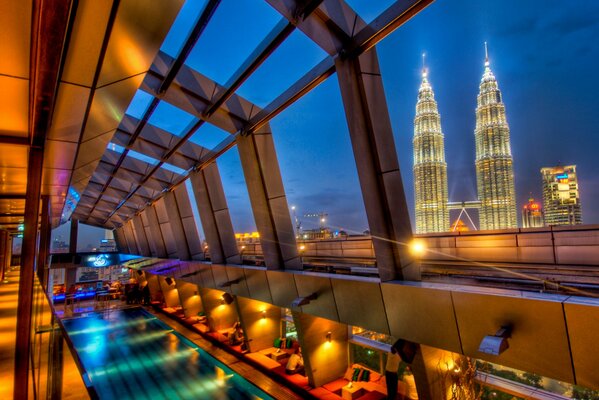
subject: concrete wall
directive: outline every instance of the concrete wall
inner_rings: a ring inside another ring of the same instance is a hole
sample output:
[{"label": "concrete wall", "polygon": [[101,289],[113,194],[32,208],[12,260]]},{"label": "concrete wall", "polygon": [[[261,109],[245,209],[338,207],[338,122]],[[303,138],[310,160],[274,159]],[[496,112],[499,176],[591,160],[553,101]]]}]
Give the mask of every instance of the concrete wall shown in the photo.
[{"label": "concrete wall", "polygon": [[272,347],[275,339],[280,337],[281,313],[281,309],[271,304],[242,297],[237,297],[236,299],[238,306],[240,321],[245,334],[246,339],[249,340],[249,351],[253,352]]},{"label": "concrete wall", "polygon": [[222,296],[225,292],[219,290],[200,288],[200,294],[204,310],[208,318],[208,323],[211,330],[215,331],[232,327],[239,319],[235,302],[228,304],[222,304]]},{"label": "concrete wall", "polygon": [[[293,318],[297,331],[306,369],[306,373],[310,384],[314,387],[320,386],[343,376],[348,366],[348,325],[339,323],[303,313],[293,312]],[[331,342],[327,341],[327,334],[331,332]]]},{"label": "concrete wall", "polygon": [[181,306],[186,317],[191,317],[196,316],[203,311],[203,307],[199,293],[199,289],[197,285],[190,283],[184,281],[180,279],[176,279],[176,284]]}]

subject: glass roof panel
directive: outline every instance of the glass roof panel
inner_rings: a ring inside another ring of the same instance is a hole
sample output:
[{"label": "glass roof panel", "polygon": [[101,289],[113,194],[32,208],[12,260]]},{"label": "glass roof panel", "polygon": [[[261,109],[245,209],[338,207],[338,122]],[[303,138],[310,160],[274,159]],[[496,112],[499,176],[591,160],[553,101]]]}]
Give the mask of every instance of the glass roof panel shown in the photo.
[{"label": "glass roof panel", "polygon": [[153,96],[141,90],[137,90],[125,113],[136,118],[141,119],[144,114],[152,101]]},{"label": "glass roof panel", "polygon": [[383,12],[396,1],[394,0],[380,0],[376,1],[368,0],[346,0],[346,3],[365,21],[369,23],[373,20]]},{"label": "glass roof panel", "polygon": [[186,0],[162,45],[160,50],[173,57],[177,56],[203,10],[208,0]]},{"label": "glass roof panel", "polygon": [[183,169],[168,163],[163,163],[161,166],[161,168],[165,168],[164,169],[175,173],[180,175],[184,175],[186,171],[186,170]]},{"label": "glass roof panel", "polygon": [[181,136],[187,132],[189,126],[197,120],[194,116],[166,102],[161,101],[156,108],[147,122],[175,135]]},{"label": "glass roof panel", "polygon": [[[156,159],[135,151],[129,150],[127,156],[147,163],[151,165],[155,165],[159,163],[159,160]],[[186,171],[183,169],[168,163],[164,163],[160,166],[164,169],[175,173],[181,175],[185,174]],[[124,147],[114,143],[109,143],[107,147],[112,150],[120,154],[124,152],[125,148]]]},{"label": "glass roof panel", "polygon": [[[223,0],[215,12],[210,22],[196,44],[186,61],[187,65],[220,84],[225,84],[232,75],[266,36],[282,17],[264,1],[246,0]],[[233,27],[225,29],[223,27]]]},{"label": "glass roof panel", "polygon": [[190,139],[190,141],[205,148],[209,149],[213,149],[225,139],[230,136],[230,134],[211,124],[205,123],[198,129]]},{"label": "glass roof panel", "polygon": [[264,107],[304,75],[312,68],[326,58],[327,54],[303,33],[299,30],[295,30],[287,39],[258,69],[239,89],[237,93],[260,107]]}]

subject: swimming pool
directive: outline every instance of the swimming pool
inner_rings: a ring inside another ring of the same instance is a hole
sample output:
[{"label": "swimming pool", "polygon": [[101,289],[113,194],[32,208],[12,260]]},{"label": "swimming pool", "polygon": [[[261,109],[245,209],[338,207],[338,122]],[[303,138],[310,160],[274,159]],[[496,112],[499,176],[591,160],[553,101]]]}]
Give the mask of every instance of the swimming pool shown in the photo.
[{"label": "swimming pool", "polygon": [[93,313],[83,317],[63,320],[64,325],[85,369],[84,380],[93,387],[100,399],[266,399],[273,399],[250,383],[148,312],[141,308],[131,308],[102,313]]}]

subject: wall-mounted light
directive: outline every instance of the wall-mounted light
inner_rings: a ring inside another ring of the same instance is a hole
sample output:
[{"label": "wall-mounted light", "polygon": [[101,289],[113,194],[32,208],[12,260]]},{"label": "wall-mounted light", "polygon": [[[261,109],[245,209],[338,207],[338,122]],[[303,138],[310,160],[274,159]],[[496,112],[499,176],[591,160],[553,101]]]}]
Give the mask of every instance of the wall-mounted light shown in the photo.
[{"label": "wall-mounted light", "polygon": [[266,310],[262,310],[261,313],[261,318],[264,320],[266,317]]},{"label": "wall-mounted light", "polygon": [[222,296],[221,299],[221,304],[231,304],[234,300],[233,296],[230,294],[225,292]]},{"label": "wall-mounted light", "polygon": [[198,291],[196,289],[194,292],[194,296],[197,296],[198,295]]},{"label": "wall-mounted light", "polygon": [[329,330],[329,332],[327,332],[326,337],[326,342],[330,344],[332,339],[332,334]]},{"label": "wall-mounted light", "polygon": [[512,330],[510,326],[503,326],[493,335],[488,335],[483,338],[479,346],[478,351],[487,354],[496,355],[500,354],[509,348],[509,344],[507,339],[511,337],[511,330]]},{"label": "wall-mounted light", "polygon": [[137,270],[137,274],[140,276],[143,275],[143,271],[141,270]]},{"label": "wall-mounted light", "polygon": [[175,283],[173,279],[169,277],[167,277],[166,276],[165,281],[169,286],[174,284]]}]

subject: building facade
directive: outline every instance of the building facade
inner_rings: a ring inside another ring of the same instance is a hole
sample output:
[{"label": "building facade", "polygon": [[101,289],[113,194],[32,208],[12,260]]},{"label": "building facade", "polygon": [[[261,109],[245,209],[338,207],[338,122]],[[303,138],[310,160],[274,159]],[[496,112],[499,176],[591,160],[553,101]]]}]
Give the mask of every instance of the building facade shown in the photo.
[{"label": "building facade", "polygon": [[497,81],[490,67],[488,53],[485,62],[485,70],[480,85],[480,90],[477,100],[475,136],[476,158],[475,162],[478,194],[481,205],[479,213],[480,230],[516,228],[517,223],[513,165],[510,142],[510,132],[506,117],[505,105],[502,101],[502,95],[499,89]]},{"label": "building facade", "polygon": [[582,224],[582,212],[580,200],[576,169],[574,164],[569,166],[563,166],[541,168],[541,172],[543,184],[543,199],[545,207],[545,223],[550,226],[553,225],[571,225]]},{"label": "building facade", "polygon": [[541,227],[545,226],[544,221],[544,217],[542,205],[537,202],[531,197],[526,204],[522,207],[522,226],[525,228],[530,228]]},{"label": "building facade", "polygon": [[447,168],[445,159],[444,138],[441,127],[440,116],[432,88],[427,78],[427,71],[423,69],[422,82],[419,90],[414,123],[414,134],[413,141],[414,163],[413,170],[414,176],[416,233],[444,232],[449,231],[448,189],[447,184]]}]

